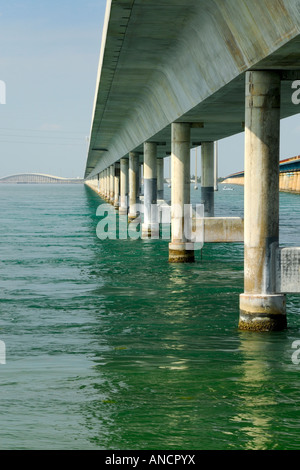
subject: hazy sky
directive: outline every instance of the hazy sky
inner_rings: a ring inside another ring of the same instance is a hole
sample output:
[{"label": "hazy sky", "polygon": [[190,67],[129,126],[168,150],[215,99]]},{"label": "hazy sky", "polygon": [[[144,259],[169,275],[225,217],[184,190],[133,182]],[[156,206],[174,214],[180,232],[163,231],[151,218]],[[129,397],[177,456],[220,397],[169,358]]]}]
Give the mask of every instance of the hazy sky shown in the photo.
[{"label": "hazy sky", "polygon": [[[10,0],[0,4],[0,38],[1,42],[0,63],[0,79],[6,83],[6,104],[0,104],[0,131],[1,157],[0,176],[24,172],[38,172],[69,177],[83,176],[87,154],[87,145],[86,138],[89,134],[90,130],[103,23],[106,0]],[[219,175],[224,176],[243,169],[243,158],[244,138],[243,134],[219,142]],[[282,121],[281,132],[281,159],[300,154],[300,114],[295,117]],[[194,173],[194,153],[191,172]]]}]

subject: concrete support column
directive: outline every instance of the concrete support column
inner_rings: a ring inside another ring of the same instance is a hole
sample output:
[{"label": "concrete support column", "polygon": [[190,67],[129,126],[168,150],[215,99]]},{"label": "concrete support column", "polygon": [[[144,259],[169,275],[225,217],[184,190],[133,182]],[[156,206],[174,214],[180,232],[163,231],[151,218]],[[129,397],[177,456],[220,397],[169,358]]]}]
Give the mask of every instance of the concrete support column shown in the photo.
[{"label": "concrete support column", "polygon": [[124,158],[123,157],[120,161],[120,201],[119,214],[124,215],[128,213],[128,176],[129,164],[128,159]]},{"label": "concrete support column", "polygon": [[114,204],[115,198],[115,165],[110,165],[109,172],[109,200],[111,204]]},{"label": "concrete support column", "polygon": [[105,187],[105,176],[104,178],[105,174],[103,169],[102,173],[101,182],[101,195],[104,199]]},{"label": "concrete support column", "polygon": [[214,165],[215,159],[214,146],[214,142],[203,142],[201,146],[201,164],[202,168],[201,183],[201,202],[204,206],[204,213],[205,217],[214,217],[214,182],[215,178]]},{"label": "concrete support column", "polygon": [[139,154],[134,152],[130,152],[129,155],[129,210],[128,219],[131,220],[135,219],[138,215],[136,206],[138,202],[139,190]]},{"label": "concrete support column", "polygon": [[164,159],[162,158],[158,158],[157,161],[157,199],[159,200],[163,200],[164,198]]},{"label": "concrete support column", "polygon": [[281,330],[286,327],[286,318],[285,295],[276,293],[276,259],[279,242],[279,147],[280,125],[280,75],[275,72],[254,72],[246,72],[246,106],[245,129],[245,192],[244,201],[245,209],[244,244],[244,293],[240,297],[240,315],[239,328],[245,330],[262,331]]},{"label": "concrete support column", "polygon": [[99,177],[99,193],[101,196],[102,192],[102,172],[100,172]]},{"label": "concrete support column", "polygon": [[144,191],[143,190],[143,178],[144,180],[143,171],[143,163],[142,163],[139,168],[139,195],[142,196],[143,196]]},{"label": "concrete support column", "polygon": [[102,195],[105,200],[106,197],[106,170],[103,170],[103,191]]},{"label": "concrete support column", "polygon": [[106,169],[106,198],[108,202],[109,200],[109,195],[110,179],[110,171],[109,167],[107,168]]},{"label": "concrete support column", "polygon": [[107,169],[106,169],[103,171],[104,175],[104,189],[103,196],[105,200],[107,196]]},{"label": "concrete support column", "polygon": [[172,144],[171,167],[171,222],[171,242],[169,245],[169,261],[175,263],[190,262],[194,262],[194,245],[190,242],[185,222],[186,217],[184,205],[190,204],[190,123],[172,123]]},{"label": "concrete support column", "polygon": [[114,205],[115,209],[118,209],[119,207],[120,187],[120,164],[116,162],[115,167],[114,186]]},{"label": "concrete support column", "polygon": [[142,236],[148,238],[148,236],[159,236],[159,229],[157,209],[157,144],[152,142],[145,142],[144,145],[144,222],[142,226]]}]

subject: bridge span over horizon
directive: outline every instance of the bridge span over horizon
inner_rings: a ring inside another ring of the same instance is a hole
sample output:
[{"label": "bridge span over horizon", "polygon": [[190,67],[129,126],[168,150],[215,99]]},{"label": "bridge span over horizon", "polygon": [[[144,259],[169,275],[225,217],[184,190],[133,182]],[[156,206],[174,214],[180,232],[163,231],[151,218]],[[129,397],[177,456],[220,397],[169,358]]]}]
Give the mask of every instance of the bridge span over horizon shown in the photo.
[{"label": "bridge span over horizon", "polygon": [[[183,207],[190,203],[190,148],[201,147],[201,198],[205,211],[205,224],[211,224],[214,220],[214,195],[216,176],[216,156],[214,142],[245,131],[245,217],[243,242],[245,249],[244,292],[240,297],[240,328],[250,330],[280,330],[286,327],[286,292],[300,292],[300,249],[279,247],[279,151],[280,119],[300,113],[300,107],[293,98],[295,93],[300,94],[300,0],[112,0],[107,0],[85,176],[86,183],[115,205],[121,215],[126,214],[130,220],[137,217],[136,204],[139,196],[140,164],[143,168],[144,188],[144,213],[142,232],[145,239],[159,232],[155,212],[150,209],[163,195],[162,175],[164,158],[171,155],[172,208],[181,208],[181,212],[172,210],[171,225],[172,238],[169,247],[169,262],[194,262],[193,244],[183,229],[187,215]],[[227,242],[228,219],[224,219],[213,225],[221,229],[220,241]]]},{"label": "bridge span over horizon", "polygon": [[33,173],[23,173],[19,174],[11,175],[0,178],[0,184],[10,183],[25,184],[25,183],[30,184],[60,184],[83,183],[83,179],[77,178],[67,178],[49,175],[45,174]]}]

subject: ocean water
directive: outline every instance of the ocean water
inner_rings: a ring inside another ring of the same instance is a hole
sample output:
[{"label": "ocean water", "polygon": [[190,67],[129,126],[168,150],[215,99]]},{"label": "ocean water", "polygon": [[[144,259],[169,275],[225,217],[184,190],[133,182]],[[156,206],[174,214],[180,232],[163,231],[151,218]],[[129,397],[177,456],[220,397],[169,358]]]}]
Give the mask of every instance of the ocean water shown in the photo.
[{"label": "ocean water", "polygon": [[[238,331],[239,295],[243,290],[243,246],[239,244],[206,244],[193,265],[173,265],[168,263],[168,240],[98,240],[95,230],[99,221],[95,211],[102,201],[91,189],[80,185],[0,185],[0,340],[6,345],[6,364],[0,364],[0,449],[87,449],[112,450],[300,449],[300,366],[292,362],[293,342],[300,339],[300,295],[287,296],[288,330],[280,333],[251,333]],[[281,193],[281,244],[300,246],[300,196]],[[221,186],[216,195],[216,216],[243,216],[243,188],[235,186],[233,191],[223,191]],[[192,202],[199,201],[200,193],[192,188]],[[166,200],[171,190],[166,186]]]}]

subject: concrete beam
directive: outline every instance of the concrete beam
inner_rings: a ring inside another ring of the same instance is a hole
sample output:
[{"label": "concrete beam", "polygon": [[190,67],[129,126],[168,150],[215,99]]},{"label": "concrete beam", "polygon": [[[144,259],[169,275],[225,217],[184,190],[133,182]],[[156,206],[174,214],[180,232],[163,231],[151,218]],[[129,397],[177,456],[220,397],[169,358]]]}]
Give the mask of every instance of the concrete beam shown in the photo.
[{"label": "concrete beam", "polygon": [[204,243],[244,243],[244,220],[241,218],[228,218],[224,217],[208,218],[205,217],[204,219],[193,220],[194,230],[198,228],[198,230],[202,229],[202,225],[204,224]]}]

